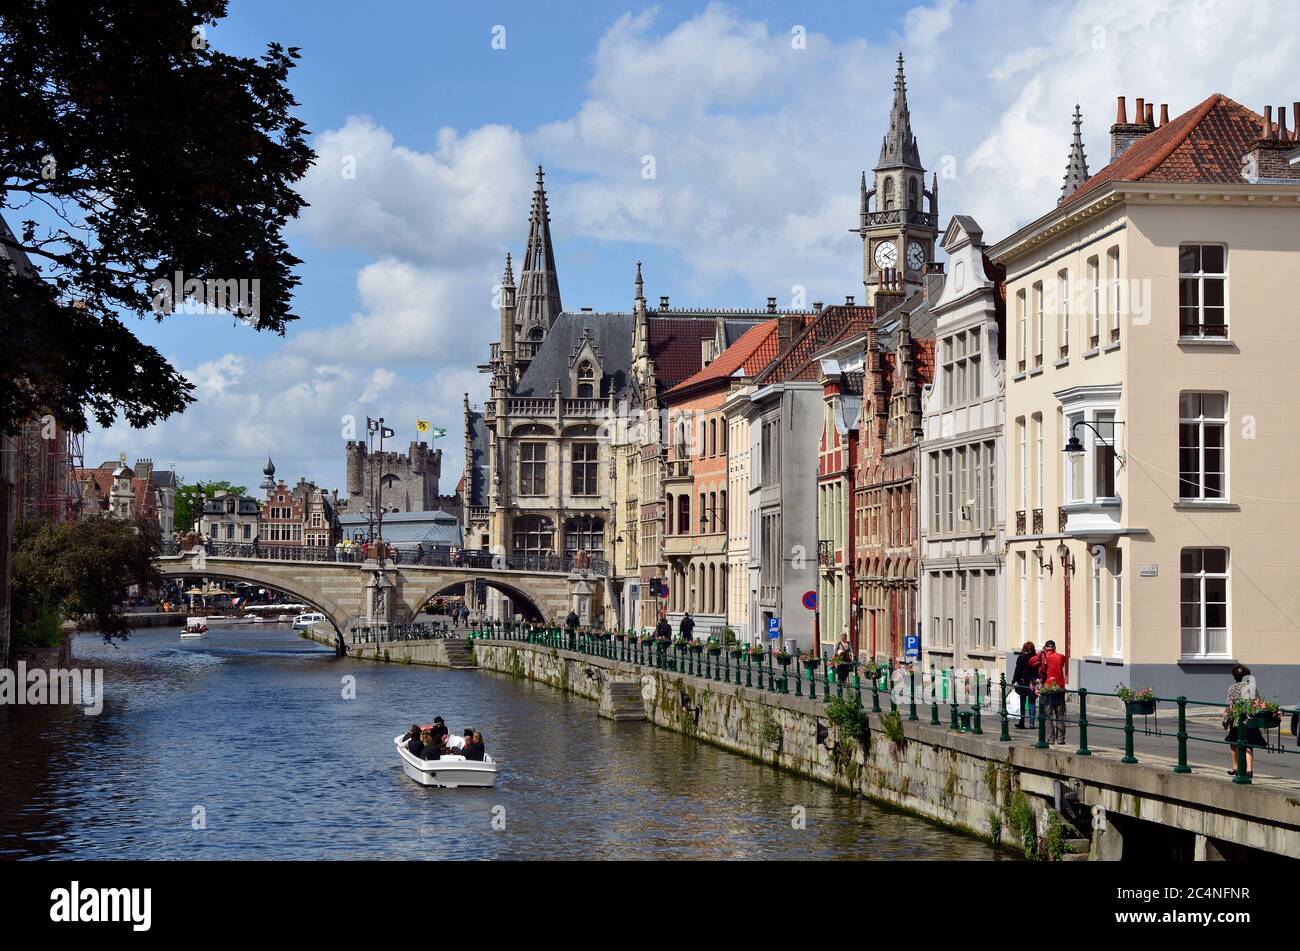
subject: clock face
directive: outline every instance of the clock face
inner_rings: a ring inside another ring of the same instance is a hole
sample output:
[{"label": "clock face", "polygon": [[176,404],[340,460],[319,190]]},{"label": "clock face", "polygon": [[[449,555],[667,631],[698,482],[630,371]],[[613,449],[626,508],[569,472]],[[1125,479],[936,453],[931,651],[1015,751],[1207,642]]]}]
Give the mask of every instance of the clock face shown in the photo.
[{"label": "clock face", "polygon": [[876,246],[874,253],[874,260],[878,269],[882,269],[896,266],[898,258],[898,249],[894,242],[890,241],[883,241]]},{"label": "clock face", "polygon": [[907,256],[907,265],[913,271],[920,271],[923,267],[925,263],[925,251],[923,246],[919,242],[913,241],[908,245]]}]

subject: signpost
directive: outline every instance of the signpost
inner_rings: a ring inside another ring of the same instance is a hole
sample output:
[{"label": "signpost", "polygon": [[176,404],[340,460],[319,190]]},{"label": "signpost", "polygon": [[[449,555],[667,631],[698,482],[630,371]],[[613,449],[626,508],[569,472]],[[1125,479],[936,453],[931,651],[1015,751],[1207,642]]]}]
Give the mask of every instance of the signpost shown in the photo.
[{"label": "signpost", "polygon": [[802,598],[802,603],[805,608],[810,611],[816,611],[818,598],[816,590],[810,590],[805,593]]},{"label": "signpost", "polygon": [[906,660],[913,662],[919,661],[921,652],[920,641],[920,636],[915,634],[908,634],[904,636],[904,655]]},{"label": "signpost", "polygon": [[780,619],[777,617],[772,617],[768,619],[768,638],[772,640],[778,640],[780,636]]}]

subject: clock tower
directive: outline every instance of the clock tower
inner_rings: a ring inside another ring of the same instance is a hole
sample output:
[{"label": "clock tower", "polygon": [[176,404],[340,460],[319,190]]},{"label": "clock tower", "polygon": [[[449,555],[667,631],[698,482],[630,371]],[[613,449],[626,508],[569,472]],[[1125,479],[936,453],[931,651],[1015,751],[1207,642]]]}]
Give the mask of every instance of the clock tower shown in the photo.
[{"label": "clock tower", "polygon": [[938,226],[936,173],[928,190],[925,186],[925,170],[921,164],[916,140],[911,129],[901,51],[898,59],[889,129],[883,140],[878,164],[874,169],[874,185],[869,189],[864,171],[860,185],[860,225],[856,231],[863,239],[864,277],[867,304],[873,304],[881,282],[882,272],[901,285],[906,296],[922,288],[926,263],[934,260]]}]

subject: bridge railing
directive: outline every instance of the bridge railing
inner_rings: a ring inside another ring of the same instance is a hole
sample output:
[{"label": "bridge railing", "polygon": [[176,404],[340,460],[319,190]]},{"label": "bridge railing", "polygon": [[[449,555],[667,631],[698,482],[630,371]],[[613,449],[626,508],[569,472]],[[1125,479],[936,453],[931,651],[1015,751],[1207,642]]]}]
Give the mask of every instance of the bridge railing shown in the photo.
[{"label": "bridge railing", "polygon": [[[558,555],[546,553],[502,555],[480,550],[418,549],[390,547],[385,552],[385,563],[406,566],[563,573],[584,569],[599,576],[609,575],[609,565],[606,560],[583,555]],[[176,541],[163,541],[160,553],[165,556],[175,556],[200,548],[210,557],[307,562],[361,563],[372,550],[353,545],[347,548],[295,545],[256,542],[244,543],[211,541],[182,548]]]},{"label": "bridge railing", "polygon": [[365,644],[420,640],[441,639],[451,637],[454,631],[445,623],[433,622],[417,622],[401,624],[355,625],[349,630],[349,642],[353,644]]}]

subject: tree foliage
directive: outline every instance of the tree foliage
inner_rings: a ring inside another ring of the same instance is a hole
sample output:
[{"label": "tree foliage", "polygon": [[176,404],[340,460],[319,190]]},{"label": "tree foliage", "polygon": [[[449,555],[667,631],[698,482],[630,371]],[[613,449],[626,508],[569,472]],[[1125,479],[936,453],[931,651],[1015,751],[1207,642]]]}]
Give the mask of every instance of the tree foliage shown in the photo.
[{"label": "tree foliage", "polygon": [[229,494],[243,495],[248,491],[245,485],[236,485],[224,480],[204,483],[189,483],[179,482],[174,496],[174,524],[176,531],[183,533],[189,532],[201,513],[200,498],[215,498],[218,493],[225,492]]},{"label": "tree foliage", "polygon": [[272,42],[260,59],[234,56],[211,48],[205,33],[226,15],[227,0],[28,0],[0,5],[0,210],[12,228],[0,230],[0,325],[7,351],[0,378],[6,397],[0,409],[0,428],[11,433],[19,420],[49,412],[74,429],[84,429],[88,413],[107,427],[120,412],[130,425],[141,428],[182,410],[192,400],[191,387],[157,350],[138,341],[123,322],[125,316],[164,318],[171,310],[158,304],[158,280],[257,281],[257,307],[238,318],[256,329],[284,333],[298,276],[281,230],[305,203],[293,187],[315,159],[285,80],[299,52]]},{"label": "tree foliage", "polygon": [[154,563],[159,551],[159,529],[153,519],[122,519],[107,517],[95,517],[59,524],[41,522],[22,528],[13,561],[12,604],[15,641],[21,641],[24,631],[39,626],[55,611],[64,617],[84,618],[103,634],[105,640],[124,639],[131,633],[126,617],[117,609],[132,585],[149,587],[162,580]]}]

